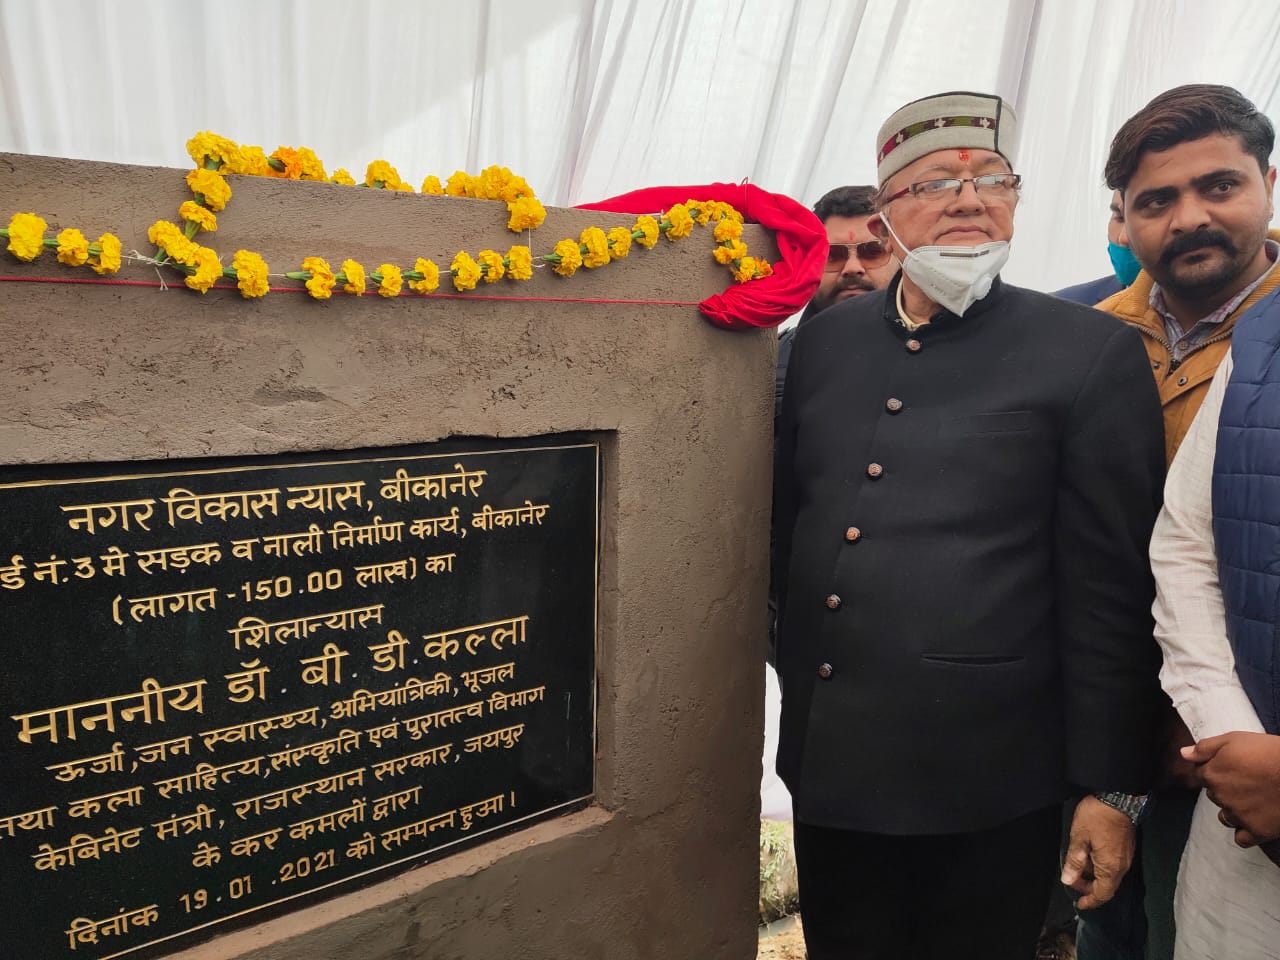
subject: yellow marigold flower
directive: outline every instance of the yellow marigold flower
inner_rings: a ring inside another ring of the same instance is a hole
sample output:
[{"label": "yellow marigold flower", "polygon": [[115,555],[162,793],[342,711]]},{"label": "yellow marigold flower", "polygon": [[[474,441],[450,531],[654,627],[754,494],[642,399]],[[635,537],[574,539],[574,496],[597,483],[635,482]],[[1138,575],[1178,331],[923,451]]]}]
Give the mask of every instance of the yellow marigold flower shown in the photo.
[{"label": "yellow marigold flower", "polygon": [[666,212],[665,219],[669,225],[665,233],[667,239],[673,241],[687,236],[691,233],[694,222],[687,208],[682,204],[676,204]]},{"label": "yellow marigold flower", "polygon": [[396,169],[384,160],[375,160],[368,165],[365,178],[365,185],[371,187],[382,187],[388,189],[396,189],[402,181]]},{"label": "yellow marigold flower", "polygon": [[743,228],[741,223],[730,218],[725,218],[718,221],[714,229],[713,237],[718,242],[724,242],[730,240],[738,240],[741,236]]},{"label": "yellow marigold flower", "polygon": [[735,260],[747,256],[748,250],[747,246],[739,240],[731,240],[724,244],[716,247],[714,251],[714,257],[720,264],[728,264]]},{"label": "yellow marigold flower", "polygon": [[524,196],[507,203],[509,214],[508,229],[518,233],[530,229],[536,229],[544,222],[546,215],[545,208],[537,198],[532,196]]},{"label": "yellow marigold flower", "polygon": [[498,281],[502,278],[506,271],[502,255],[492,250],[482,250],[477,254],[477,259],[484,269],[484,279],[486,283],[493,283]]},{"label": "yellow marigold flower", "polygon": [[[118,271],[121,263],[121,243],[116,236],[108,232],[103,234],[90,249],[90,257],[88,264],[98,275],[112,274]],[[97,246],[99,252],[95,259],[93,247]]]},{"label": "yellow marigold flower", "polygon": [[329,178],[329,182],[342,185],[354,186],[355,182],[353,178],[345,168],[338,168]]},{"label": "yellow marigold flower", "polygon": [[597,227],[588,227],[581,234],[579,240],[581,245],[585,250],[583,265],[588,268],[595,268],[609,263],[611,259],[609,251],[608,240],[603,230]]},{"label": "yellow marigold flower", "polygon": [[357,295],[363,294],[366,288],[366,276],[362,265],[351,259],[347,259],[342,263],[341,273],[345,275],[344,291],[350,294]]},{"label": "yellow marigold flower", "polygon": [[711,220],[714,209],[710,204],[692,200],[688,200],[685,205],[698,224],[705,225]]},{"label": "yellow marigold flower", "polygon": [[521,281],[531,280],[533,274],[531,249],[527,246],[517,245],[511,247],[507,254],[507,277],[512,280]]},{"label": "yellow marigold flower", "polygon": [[412,185],[402,180],[394,184],[389,184],[388,187],[394,190],[404,192],[414,192]]},{"label": "yellow marigold flower", "polygon": [[450,196],[462,197],[473,196],[472,177],[463,171],[458,170],[449,176],[445,184],[445,193]]},{"label": "yellow marigold flower", "polygon": [[186,148],[193,162],[199,167],[204,165],[206,158],[220,164],[228,164],[237,153],[239,148],[235,142],[208,131],[201,131],[187,141]]},{"label": "yellow marigold flower", "polygon": [[610,257],[615,260],[624,258],[629,252],[632,241],[631,231],[624,227],[614,227],[608,231],[607,238],[610,245],[609,250]]},{"label": "yellow marigold flower", "polygon": [[211,232],[215,232],[217,228],[216,215],[206,208],[188,199],[180,207],[179,214],[183,219],[197,224],[201,229]]},{"label": "yellow marigold flower", "polygon": [[523,177],[511,175],[500,191],[499,198],[509,203],[513,202],[523,197],[535,198],[535,193]]},{"label": "yellow marigold flower", "polygon": [[148,229],[148,238],[154,245],[167,254],[169,258],[178,263],[186,265],[195,265],[198,246],[186,237],[183,231],[177,225],[167,221],[157,221]]},{"label": "yellow marigold flower", "polygon": [[19,259],[25,261],[30,261],[36,258],[43,250],[44,233],[47,228],[47,221],[33,213],[19,213],[14,215],[8,226],[9,238],[7,249]]},{"label": "yellow marigold flower", "polygon": [[329,265],[322,257],[306,257],[302,263],[302,270],[310,272],[311,278],[307,280],[305,285],[310,296],[315,299],[321,300],[330,298],[332,290],[336,283],[336,278]]},{"label": "yellow marigold flower", "polygon": [[637,220],[632,232],[639,232],[641,236],[635,237],[635,241],[645,248],[651,249],[656,243],[660,232],[660,228],[657,219],[649,215],[640,215]]},{"label": "yellow marigold flower", "polygon": [[430,259],[418,258],[415,263],[414,272],[422,275],[422,279],[409,281],[410,288],[419,293],[427,294],[437,290],[439,283],[439,267]]},{"label": "yellow marigold flower", "polygon": [[461,292],[469,291],[476,287],[481,277],[480,265],[464,251],[460,251],[454,258],[451,265],[451,272],[455,288]]},{"label": "yellow marigold flower", "polygon": [[484,169],[478,177],[474,178],[472,185],[473,194],[476,198],[494,200],[502,198],[504,192],[513,178],[511,171],[507,168],[494,165]]},{"label": "yellow marigold flower", "polygon": [[57,260],[70,266],[80,266],[87,262],[89,255],[89,244],[81,231],[75,228],[67,228],[57,234]]},{"label": "yellow marigold flower", "polygon": [[262,146],[253,146],[241,146],[232,157],[228,159],[226,167],[228,172],[245,175],[264,176],[274,175]]},{"label": "yellow marigold flower", "polygon": [[222,275],[223,268],[216,252],[211,248],[200,246],[196,250],[191,266],[195,268],[193,273],[186,277],[185,282],[187,286],[204,294]]},{"label": "yellow marigold flower", "polygon": [[269,292],[268,273],[268,266],[260,255],[248,250],[242,249],[235,252],[232,267],[237,277],[237,286],[244,298],[254,298],[263,296]]},{"label": "yellow marigold flower", "polygon": [[734,278],[739,282],[746,282],[754,278],[756,270],[756,261],[754,257],[747,256],[740,259],[738,267],[732,270]]},{"label": "yellow marigold flower", "polygon": [[578,242],[572,239],[565,239],[558,242],[555,247],[553,253],[560,259],[553,264],[553,271],[562,276],[571,277],[582,264],[582,256]]},{"label": "yellow marigold flower", "polygon": [[377,292],[379,296],[393,298],[399,295],[403,284],[402,272],[397,266],[387,263],[381,264],[376,272],[380,278]]},{"label": "yellow marigold flower", "polygon": [[327,176],[322,163],[314,151],[306,147],[297,148],[296,153],[300,179],[319,181],[325,181]]},{"label": "yellow marigold flower", "polygon": [[425,194],[442,195],[445,191],[438,177],[434,175],[429,175],[424,180],[421,186],[420,193]]},{"label": "yellow marigold flower", "polygon": [[231,198],[232,192],[224,177],[215,171],[196,169],[187,174],[186,180],[193,193],[203,196],[205,205],[212,210],[219,211],[225,208],[226,204]]}]

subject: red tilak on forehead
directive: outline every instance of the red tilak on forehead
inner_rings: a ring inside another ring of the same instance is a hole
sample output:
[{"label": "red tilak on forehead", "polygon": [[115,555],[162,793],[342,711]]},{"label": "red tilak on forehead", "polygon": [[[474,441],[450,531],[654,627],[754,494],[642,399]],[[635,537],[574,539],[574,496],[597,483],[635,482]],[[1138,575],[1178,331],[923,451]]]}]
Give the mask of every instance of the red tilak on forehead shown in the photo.
[{"label": "red tilak on forehead", "polygon": [[958,151],[958,158],[960,162],[968,162],[970,158],[969,150],[962,149]]}]

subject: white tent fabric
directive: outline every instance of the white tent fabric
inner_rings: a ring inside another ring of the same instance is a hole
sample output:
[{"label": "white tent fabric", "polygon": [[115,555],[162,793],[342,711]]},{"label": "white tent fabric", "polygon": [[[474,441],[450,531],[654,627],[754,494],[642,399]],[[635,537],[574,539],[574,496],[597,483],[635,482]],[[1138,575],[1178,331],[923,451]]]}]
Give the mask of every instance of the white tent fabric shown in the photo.
[{"label": "white tent fabric", "polygon": [[[1114,129],[1153,95],[1180,82],[1207,81],[1235,85],[1274,119],[1280,118],[1280,4],[1241,0],[679,0],[476,0],[466,6],[434,0],[230,0],[200,5],[153,0],[119,2],[0,0],[0,150],[146,164],[186,166],[184,142],[205,128],[246,144],[311,146],[331,170],[342,166],[360,178],[369,161],[386,158],[410,182],[498,163],[524,176],[547,204],[570,205],[652,185],[748,180],[810,204],[832,186],[873,180],[876,129],[892,110],[910,99],[951,88],[997,92],[1015,105],[1021,121],[1019,168],[1026,183],[1007,278],[1046,290],[1106,273],[1106,193],[1100,173]],[[4,208],[21,207],[21,198],[4,194]]]}]

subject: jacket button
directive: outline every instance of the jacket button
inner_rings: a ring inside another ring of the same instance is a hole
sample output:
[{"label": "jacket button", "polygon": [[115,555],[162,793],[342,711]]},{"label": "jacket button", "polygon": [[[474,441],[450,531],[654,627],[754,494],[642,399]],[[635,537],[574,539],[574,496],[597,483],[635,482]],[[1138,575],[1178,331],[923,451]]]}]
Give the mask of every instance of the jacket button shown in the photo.
[{"label": "jacket button", "polygon": [[922,345],[920,341],[914,338],[907,340],[905,345],[907,350],[914,353],[921,351]]},{"label": "jacket button", "polygon": [[834,671],[833,667],[828,663],[822,663],[818,668],[817,672],[819,677],[823,679],[828,679],[833,675]]},{"label": "jacket button", "polygon": [[879,463],[873,463],[869,464],[866,471],[868,476],[872,479],[877,479],[882,476],[884,469]]},{"label": "jacket button", "polygon": [[845,540],[850,543],[855,543],[859,541],[862,535],[860,529],[855,526],[849,526],[845,532]]},{"label": "jacket button", "polygon": [[891,397],[886,401],[885,406],[886,410],[890,413],[898,413],[904,405],[900,399]]},{"label": "jacket button", "polygon": [[1188,378],[1185,376],[1181,376],[1177,381],[1177,386],[1183,386],[1188,382]]},{"label": "jacket button", "polygon": [[832,594],[826,598],[825,602],[828,608],[832,610],[836,610],[840,607],[842,602],[840,596]]}]

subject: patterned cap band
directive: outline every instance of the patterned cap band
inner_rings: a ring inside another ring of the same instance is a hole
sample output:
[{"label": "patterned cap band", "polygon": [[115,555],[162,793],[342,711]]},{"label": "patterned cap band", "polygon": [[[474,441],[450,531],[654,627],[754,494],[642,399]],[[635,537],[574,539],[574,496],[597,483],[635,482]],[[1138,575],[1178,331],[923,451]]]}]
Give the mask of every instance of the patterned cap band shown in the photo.
[{"label": "patterned cap band", "polygon": [[877,140],[879,147],[877,159],[879,184],[883,185],[893,175],[914,161],[932,152],[949,149],[985,149],[1000,153],[1013,167],[1013,152],[1016,134],[1016,118],[1011,107],[998,97],[981,93],[954,92],[937,95],[912,102],[899,109],[882,125]]}]

